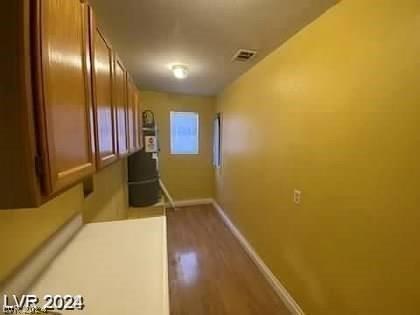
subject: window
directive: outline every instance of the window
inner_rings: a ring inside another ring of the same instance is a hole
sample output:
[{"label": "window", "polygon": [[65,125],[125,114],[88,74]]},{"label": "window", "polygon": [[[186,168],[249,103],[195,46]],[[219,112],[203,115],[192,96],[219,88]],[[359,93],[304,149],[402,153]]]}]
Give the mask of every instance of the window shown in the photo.
[{"label": "window", "polygon": [[216,168],[220,168],[222,159],[221,146],[222,137],[221,134],[221,115],[222,114],[218,113],[214,121],[214,126],[213,131],[214,129],[213,142],[213,164]]},{"label": "window", "polygon": [[171,112],[170,115],[171,149],[171,154],[199,154],[199,117],[198,113],[192,112]]}]

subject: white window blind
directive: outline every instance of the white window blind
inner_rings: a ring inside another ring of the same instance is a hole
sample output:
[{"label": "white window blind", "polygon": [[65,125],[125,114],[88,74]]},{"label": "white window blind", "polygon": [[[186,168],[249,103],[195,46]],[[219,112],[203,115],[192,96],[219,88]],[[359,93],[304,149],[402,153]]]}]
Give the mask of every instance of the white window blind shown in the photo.
[{"label": "white window blind", "polygon": [[170,112],[170,126],[171,154],[199,154],[199,117],[198,113],[192,112]]}]

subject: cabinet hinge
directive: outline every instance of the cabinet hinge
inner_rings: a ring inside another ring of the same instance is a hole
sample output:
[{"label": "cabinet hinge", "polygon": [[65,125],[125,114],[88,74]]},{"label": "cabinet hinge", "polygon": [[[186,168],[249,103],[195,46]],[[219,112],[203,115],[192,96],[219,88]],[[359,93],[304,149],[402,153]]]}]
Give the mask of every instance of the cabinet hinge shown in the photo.
[{"label": "cabinet hinge", "polygon": [[41,177],[43,174],[43,168],[42,157],[40,156],[35,156],[35,171],[38,177]]}]

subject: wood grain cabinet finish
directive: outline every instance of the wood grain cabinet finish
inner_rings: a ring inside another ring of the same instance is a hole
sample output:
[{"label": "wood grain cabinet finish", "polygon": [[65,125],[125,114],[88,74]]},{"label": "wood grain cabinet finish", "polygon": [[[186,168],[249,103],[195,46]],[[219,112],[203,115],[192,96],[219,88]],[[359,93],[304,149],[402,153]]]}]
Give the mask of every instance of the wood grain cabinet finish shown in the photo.
[{"label": "wood grain cabinet finish", "polygon": [[138,90],[120,60],[114,57],[111,46],[96,25],[91,8],[84,0],[10,0],[3,3],[0,18],[9,28],[0,28],[2,43],[2,57],[0,63],[3,74],[0,78],[0,143],[2,150],[0,157],[0,209],[30,208],[39,206],[73,185],[81,182],[97,170],[110,164],[119,158],[137,151],[141,148],[141,110]]},{"label": "wood grain cabinet finish", "polygon": [[143,119],[142,114],[143,108],[142,103],[141,94],[139,90],[137,90],[137,117],[137,121],[138,129],[137,133],[139,138],[138,137],[138,141],[139,149],[143,149],[144,145],[143,128]]},{"label": "wood grain cabinet finish", "polygon": [[40,156],[42,160],[44,192],[48,195],[53,194],[79,181],[86,176],[92,174],[95,169],[95,161],[91,138],[91,101],[88,63],[89,51],[87,46],[84,7],[79,0],[58,1],[54,0],[38,0],[36,10],[35,44],[34,50],[36,70],[37,104]]},{"label": "wood grain cabinet finish", "polygon": [[143,140],[142,120],[140,100],[139,92],[136,86],[128,73],[127,74],[127,91],[128,113],[128,128],[129,150],[130,154],[139,151],[143,146]]},{"label": "wood grain cabinet finish", "polygon": [[90,25],[92,77],[92,84],[95,124],[96,154],[97,167],[102,168],[112,163],[118,159],[116,117],[116,111],[113,102],[113,52],[111,47],[97,26],[91,9],[90,12]]},{"label": "wood grain cabinet finish", "polygon": [[88,60],[89,56],[86,33],[86,22],[84,6],[79,0],[56,1],[52,0],[17,1],[4,1],[0,15],[0,19],[9,27],[1,29],[2,45],[2,57],[0,63],[3,74],[0,78],[0,96],[2,105],[0,107],[0,143],[3,151],[0,157],[0,209],[24,208],[37,207],[62,191],[78,182],[95,171],[95,158],[91,134],[91,102]]},{"label": "wood grain cabinet finish", "polygon": [[127,89],[128,111],[128,119],[129,141],[129,150],[130,154],[139,151],[141,148],[140,135],[141,131],[140,122],[140,118],[139,97],[137,89],[134,83],[129,75],[127,75]]},{"label": "wood grain cabinet finish", "polygon": [[120,59],[115,55],[114,58],[114,87],[113,91],[114,95],[114,102],[116,110],[117,132],[118,147],[118,151],[119,157],[124,157],[128,155],[129,151],[129,144],[128,121],[128,111],[127,94],[126,75],[126,71]]},{"label": "wood grain cabinet finish", "polygon": [[0,78],[0,142],[1,146],[0,163],[0,209],[22,208],[37,206],[41,201],[41,193],[39,179],[36,164],[39,162],[35,130],[35,117],[32,81],[31,34],[29,24],[29,18],[31,14],[29,1],[3,1],[0,13],[0,21],[9,27],[0,27],[0,33],[2,40],[2,58],[0,58],[0,67],[2,71]]}]

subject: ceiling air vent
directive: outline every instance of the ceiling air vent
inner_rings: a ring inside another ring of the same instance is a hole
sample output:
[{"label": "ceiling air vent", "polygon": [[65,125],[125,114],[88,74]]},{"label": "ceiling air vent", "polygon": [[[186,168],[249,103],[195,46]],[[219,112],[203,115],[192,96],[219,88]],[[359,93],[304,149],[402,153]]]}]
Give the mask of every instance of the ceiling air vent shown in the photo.
[{"label": "ceiling air vent", "polygon": [[243,62],[247,62],[251,60],[255,56],[257,52],[255,50],[239,49],[235,54],[232,59],[232,61]]}]

